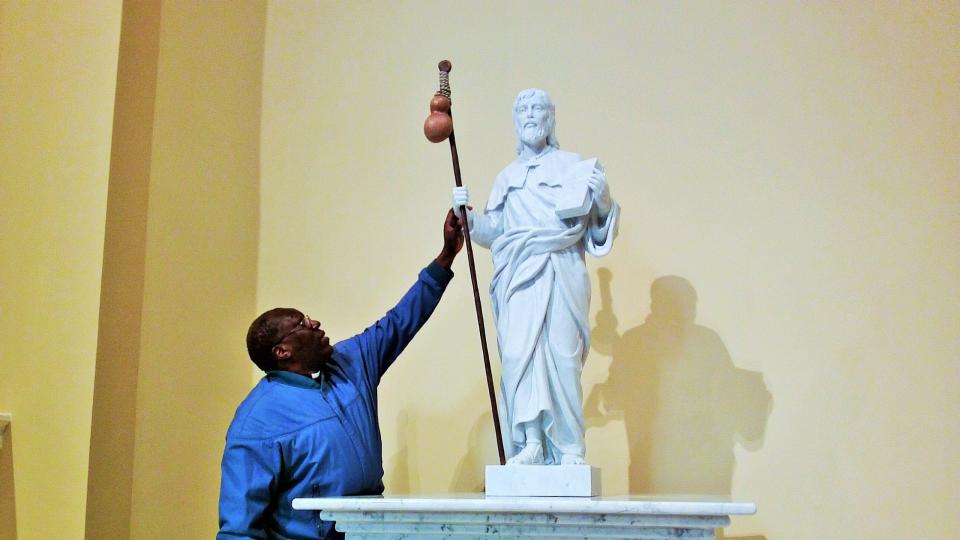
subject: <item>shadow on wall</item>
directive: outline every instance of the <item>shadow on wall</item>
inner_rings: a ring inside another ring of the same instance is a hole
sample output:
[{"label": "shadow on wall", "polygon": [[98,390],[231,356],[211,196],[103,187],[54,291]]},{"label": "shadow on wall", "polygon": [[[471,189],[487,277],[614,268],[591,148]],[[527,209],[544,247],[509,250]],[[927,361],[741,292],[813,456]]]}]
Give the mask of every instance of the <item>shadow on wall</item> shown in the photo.
[{"label": "shadow on wall", "polygon": [[697,293],[686,279],[676,276],[660,277],[652,283],[650,312],[643,324],[619,334],[610,291],[613,275],[606,267],[598,270],[602,304],[592,334],[594,346],[600,353],[613,356],[607,380],[593,388],[585,403],[586,428],[604,425],[612,420],[623,420],[629,447],[629,490],[631,494],[696,494],[731,495],[731,483],[735,465],[733,446],[738,443],[754,452],[762,447],[768,415],[772,409],[772,398],[760,373],[736,368],[716,331],[695,323]]},{"label": "shadow on wall", "polygon": [[17,535],[15,505],[15,490],[13,460],[13,427],[11,424],[3,434],[3,443],[0,449],[0,539],[7,540],[17,540]]},{"label": "shadow on wall", "polygon": [[390,458],[389,463],[386,469],[391,471],[390,479],[385,485],[385,491],[395,494],[404,494],[417,493],[420,484],[416,480],[416,474],[411,475],[411,471],[419,471],[415,456],[411,459],[410,445],[416,446],[416,423],[406,410],[401,410],[397,415],[397,430],[400,447]]},{"label": "shadow on wall", "polygon": [[[485,411],[473,423],[467,438],[464,456],[459,462],[449,489],[455,493],[483,493],[485,489],[485,470],[487,465],[494,465],[499,463],[499,458],[495,440],[495,433],[491,411]],[[481,402],[483,397],[478,394],[475,402]]]},{"label": "shadow on wall", "polygon": [[[478,416],[472,424],[468,436],[463,442],[462,457],[459,461],[448,489],[452,493],[484,493],[485,467],[499,462],[491,411],[485,411]],[[385,471],[389,471],[389,477],[385,479],[385,494],[404,495],[419,493],[422,487],[419,478],[420,465],[417,457],[418,453],[409,449],[417,447],[416,422],[414,415],[402,409],[396,416],[396,421],[399,446],[398,450],[385,460]],[[465,401],[469,403],[482,403],[486,396],[486,387],[479,384]],[[435,422],[426,421],[426,425],[436,425]],[[453,449],[452,441],[449,448]]]}]

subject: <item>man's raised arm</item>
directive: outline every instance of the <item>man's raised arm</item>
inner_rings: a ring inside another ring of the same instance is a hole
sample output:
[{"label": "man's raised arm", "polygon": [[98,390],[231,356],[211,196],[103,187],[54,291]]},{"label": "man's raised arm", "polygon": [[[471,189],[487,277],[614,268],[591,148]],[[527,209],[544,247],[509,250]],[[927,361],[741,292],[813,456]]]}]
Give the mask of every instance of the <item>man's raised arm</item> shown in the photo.
[{"label": "man's raised arm", "polygon": [[420,272],[417,282],[408,290],[395,307],[373,325],[351,340],[351,345],[359,346],[364,368],[375,384],[412,339],[434,311],[447,285],[453,276],[451,266],[463,244],[461,222],[451,210],[447,213],[443,230],[443,246],[438,256],[425,268]]}]

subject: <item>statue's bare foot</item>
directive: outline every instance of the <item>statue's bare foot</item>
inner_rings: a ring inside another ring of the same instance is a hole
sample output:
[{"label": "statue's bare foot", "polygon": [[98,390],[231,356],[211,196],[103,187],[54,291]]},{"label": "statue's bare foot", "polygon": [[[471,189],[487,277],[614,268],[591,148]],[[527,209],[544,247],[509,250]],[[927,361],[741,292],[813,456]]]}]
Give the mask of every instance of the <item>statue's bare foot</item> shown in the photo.
[{"label": "statue's bare foot", "polygon": [[508,460],[506,465],[527,465],[540,464],[544,463],[542,445],[538,442],[531,443],[528,443],[519,453]]},{"label": "statue's bare foot", "polygon": [[562,454],[561,459],[561,465],[581,465],[586,463],[582,455],[576,454]]}]

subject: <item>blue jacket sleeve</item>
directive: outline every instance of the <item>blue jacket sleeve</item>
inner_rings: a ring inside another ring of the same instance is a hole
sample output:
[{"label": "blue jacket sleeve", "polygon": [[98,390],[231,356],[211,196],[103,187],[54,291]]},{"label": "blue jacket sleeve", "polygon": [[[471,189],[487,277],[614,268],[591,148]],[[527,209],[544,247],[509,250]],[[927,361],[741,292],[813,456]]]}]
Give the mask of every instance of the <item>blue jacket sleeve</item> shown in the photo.
[{"label": "blue jacket sleeve", "polygon": [[431,315],[438,304],[443,293],[454,273],[433,262],[420,272],[418,280],[401,299],[398,304],[383,317],[357,337],[365,370],[375,386],[387,369],[404,349]]},{"label": "blue jacket sleeve", "polygon": [[268,538],[269,520],[273,513],[272,502],[280,467],[279,448],[270,440],[232,440],[228,438],[223,457],[219,506],[219,522],[220,528],[216,538],[222,540],[242,538],[264,539]]}]

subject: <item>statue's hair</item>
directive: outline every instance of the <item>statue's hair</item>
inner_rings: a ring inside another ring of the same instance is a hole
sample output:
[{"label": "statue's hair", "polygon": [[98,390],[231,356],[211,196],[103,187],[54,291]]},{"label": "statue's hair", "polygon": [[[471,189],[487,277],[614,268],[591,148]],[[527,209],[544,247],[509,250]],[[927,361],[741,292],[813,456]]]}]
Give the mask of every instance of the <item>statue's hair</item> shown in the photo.
[{"label": "statue's hair", "polygon": [[251,323],[246,336],[246,342],[248,354],[257,367],[265,372],[272,371],[277,369],[276,359],[273,353],[273,349],[280,337],[280,324],[286,317],[301,317],[300,311],[290,308],[275,308],[261,314]]},{"label": "statue's hair", "polygon": [[547,139],[547,144],[555,149],[559,149],[559,143],[555,133],[556,116],[555,107],[549,95],[546,91],[536,88],[529,88],[518,93],[513,105],[513,117],[518,140],[516,150],[518,155],[521,153],[523,146],[520,136],[521,129],[517,121],[517,108],[523,101],[537,97],[541,97],[548,107],[548,116],[546,121]]}]

